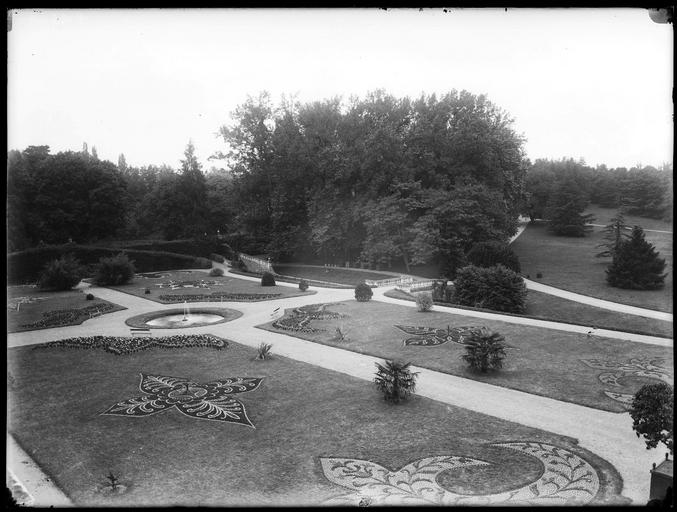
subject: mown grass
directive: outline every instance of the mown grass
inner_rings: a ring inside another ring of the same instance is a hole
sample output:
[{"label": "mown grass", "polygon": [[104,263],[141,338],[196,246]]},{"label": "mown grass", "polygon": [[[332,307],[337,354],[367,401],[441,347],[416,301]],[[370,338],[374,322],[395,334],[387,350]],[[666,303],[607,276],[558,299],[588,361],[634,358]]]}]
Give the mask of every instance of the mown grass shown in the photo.
[{"label": "mown grass", "polygon": [[[492,442],[529,441],[552,443],[582,456],[598,470],[602,486],[594,504],[622,503],[620,477],[610,464],[578,446],[573,439],[483,415],[416,396],[399,406],[388,405],[370,382],[274,355],[270,360],[254,361],[256,350],[232,343],[225,351],[208,349],[146,350],[126,357],[93,350],[11,348],[8,352],[8,367],[14,376],[8,397],[8,431],[77,506],[187,505],[191,506],[316,505],[348,491],[324,478],[319,457],[342,457],[371,460],[394,471],[410,462],[432,455],[462,455],[487,461],[493,465],[448,472],[445,479],[450,488],[476,494],[504,491],[539,479],[543,467],[537,460],[514,451],[489,446]],[[191,378],[200,382],[236,376],[265,378],[258,389],[239,396],[256,428],[191,418],[171,409],[142,419],[99,415],[114,402],[139,395],[139,372]],[[117,495],[96,492],[110,470],[119,477],[127,492]]]},{"label": "mown grass", "polygon": [[365,280],[375,280],[390,279],[394,277],[393,275],[379,272],[338,267],[330,267],[306,266],[277,264],[273,266],[277,273],[283,275],[315,280],[320,281],[325,281],[353,286],[355,286]]},{"label": "mown grass", "polygon": [[[15,308],[7,308],[7,332],[21,332],[37,329],[33,327],[22,327],[40,320],[44,314],[54,311],[85,308],[91,306],[102,306],[111,305],[113,308],[101,314],[106,314],[126,309],[121,306],[99,298],[91,300],[86,300],[86,291],[78,290],[58,291],[44,291],[29,285],[7,287],[7,294],[8,302],[23,297],[39,299],[35,302],[20,304],[18,312]],[[64,325],[79,325],[91,317],[83,311],[76,319]]]},{"label": "mown grass", "polygon": [[[626,224],[631,226],[638,225],[647,230],[673,231],[673,224],[667,221],[658,219],[653,219],[631,215],[625,215]],[[593,223],[605,225],[609,223],[611,218],[617,214],[618,210],[611,208],[605,208],[595,205],[589,205],[585,212],[587,214],[592,214],[596,217]]]},{"label": "mown grass", "polygon": [[[109,288],[161,303],[173,303],[175,302],[159,298],[163,295],[195,295],[202,294],[206,295],[219,292],[233,294],[281,294],[269,300],[314,294],[317,292],[310,290],[304,292],[290,287],[280,286],[263,286],[258,282],[234,278],[230,276],[210,276],[208,271],[171,271],[156,273],[163,277],[141,277],[137,275],[131,282],[124,285],[114,286],[109,286]],[[165,284],[171,280],[176,282],[213,281],[217,284],[209,284],[206,288],[196,287],[181,287],[173,290]],[[150,294],[145,294],[146,288],[150,289]],[[212,302],[221,302],[217,297]]]},{"label": "mown grass", "polygon": [[[673,337],[673,323],[665,321],[642,317],[608,310],[591,306],[541,292],[529,290],[527,295],[525,315],[516,315],[581,325],[589,327],[602,328],[643,334]],[[386,291],[385,296],[410,301],[416,300],[413,295],[397,289]],[[452,304],[445,304],[451,307],[459,307]]]},{"label": "mown grass", "polygon": [[[595,254],[602,250],[597,245],[603,242],[603,228],[597,227],[588,236],[581,238],[555,236],[549,233],[545,224],[529,224],[522,234],[513,242],[512,247],[520,260],[522,274],[537,282],[574,292],[602,299],[649,309],[672,312],[673,271],[672,266],[672,234],[646,232],[646,240],[655,245],[656,249],[668,264],[666,268],[667,275],[664,289],[651,291],[629,290],[611,287],[607,284],[605,271],[610,263],[610,258],[596,258]],[[543,274],[539,279],[537,273]]]},{"label": "mown grass", "polygon": [[[625,363],[632,358],[648,357],[662,360],[660,365],[673,373],[672,348],[631,342],[490,320],[477,319],[434,310],[423,314],[414,308],[376,302],[359,303],[355,301],[344,301],[327,309],[347,316],[341,319],[312,321],[312,326],[327,329],[316,333],[295,333],[274,328],[271,322],[258,327],[276,332],[282,332],[304,339],[378,357],[408,361],[418,366],[492,384],[613,412],[626,411],[624,407],[604,394],[605,390],[634,394],[644,383],[657,381],[635,378],[624,379],[622,388],[613,389],[600,383],[598,376],[602,371],[590,368],[580,359],[600,359]],[[505,336],[505,342],[519,350],[509,348],[501,371],[484,375],[471,371],[461,357],[466,352],[462,345],[448,342],[435,347],[404,346],[404,340],[411,337],[394,325],[425,326],[439,328],[466,326],[484,326]],[[333,341],[336,326],[340,326],[349,341],[341,343]]]}]

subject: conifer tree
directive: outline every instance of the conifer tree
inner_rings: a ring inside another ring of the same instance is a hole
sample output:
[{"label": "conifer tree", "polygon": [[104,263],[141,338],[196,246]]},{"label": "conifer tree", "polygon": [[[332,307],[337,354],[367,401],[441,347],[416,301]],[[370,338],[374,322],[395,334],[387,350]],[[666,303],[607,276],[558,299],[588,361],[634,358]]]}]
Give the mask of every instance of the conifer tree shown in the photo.
[{"label": "conifer tree", "polygon": [[654,290],[663,287],[666,274],[664,272],[666,265],[665,259],[661,258],[653,245],[646,241],[642,227],[634,226],[630,239],[622,242],[614,255],[610,267],[606,270],[608,283],[612,286],[625,289]]},{"label": "conifer tree", "polygon": [[575,181],[571,180],[565,180],[555,185],[547,206],[545,211],[545,215],[549,222],[549,230],[556,235],[561,236],[584,237],[592,228],[587,224],[594,220],[593,214],[583,214],[588,202]]},{"label": "conifer tree", "polygon": [[604,242],[595,247],[602,247],[605,249],[597,254],[596,257],[613,257],[620,245],[623,241],[630,238],[630,235],[626,232],[629,227],[625,222],[624,210],[622,207],[605,227],[604,230]]}]

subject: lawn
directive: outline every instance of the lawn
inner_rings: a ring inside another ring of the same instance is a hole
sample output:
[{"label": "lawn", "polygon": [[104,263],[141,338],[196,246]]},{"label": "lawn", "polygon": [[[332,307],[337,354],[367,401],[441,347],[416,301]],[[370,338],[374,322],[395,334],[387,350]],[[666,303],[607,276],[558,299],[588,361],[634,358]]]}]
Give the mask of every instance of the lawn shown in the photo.
[{"label": "lawn", "polygon": [[[346,486],[364,479],[377,464],[392,472],[426,457],[439,457],[416,475],[428,480],[433,488],[443,488],[456,494],[496,494],[520,487],[522,497],[554,486],[542,484],[550,477],[560,478],[542,464],[553,457],[570,467],[584,460],[575,472],[593,504],[623,504],[620,476],[607,462],[576,445],[575,440],[415,396],[399,406],[388,405],[369,382],[278,356],[266,361],[254,361],[256,350],[233,343],[226,349],[201,348],[151,349],[127,355],[116,355],[99,350],[13,348],[8,351],[8,431],[77,506],[200,505],[206,506],[289,505],[316,505],[348,494],[353,505],[361,498]],[[261,379],[258,388],[237,395],[255,428],[230,422],[200,419],[183,414],[175,407],[142,417],[103,415],[117,402],[140,396],[139,383],[140,373],[189,378],[198,383],[234,377],[256,377]],[[105,492],[102,486],[109,471],[119,477],[124,493]],[[374,499],[399,483],[400,493],[410,492],[397,478],[388,485],[369,485]],[[527,455],[526,441],[538,450]],[[574,483],[565,473],[565,485]],[[510,447],[499,447],[496,443],[511,443]],[[337,458],[357,459],[351,463]]]},{"label": "lawn", "polygon": [[[290,287],[280,286],[261,286],[260,282],[256,282],[227,276],[210,276],[208,271],[191,270],[193,271],[171,271],[139,274],[128,284],[116,286],[109,286],[109,288],[165,304],[170,303],[199,302],[246,301],[255,301],[277,299],[317,293],[311,290],[304,292]],[[146,289],[150,290],[149,294],[144,293]]]},{"label": "lawn", "polygon": [[274,267],[275,271],[281,275],[297,277],[303,278],[311,280],[324,281],[354,286],[366,280],[375,280],[392,279],[395,275],[371,271],[338,267],[328,267],[297,265],[292,265],[276,264]]},{"label": "lawn", "polygon": [[102,299],[86,300],[86,293],[81,290],[58,291],[44,291],[30,285],[7,287],[7,332],[19,332],[44,328],[81,324],[94,315],[105,314],[122,310],[126,308]]},{"label": "lawn", "polygon": [[[378,357],[408,361],[418,366],[488,383],[608,411],[621,412],[627,410],[624,404],[608,396],[604,392],[634,394],[644,383],[656,383],[656,379],[642,378],[638,374],[645,370],[649,371],[648,362],[654,360],[659,372],[673,376],[672,348],[643,344],[503,322],[477,319],[436,311],[422,313],[410,307],[373,302],[346,301],[329,305],[326,311],[340,313],[344,317],[313,320],[305,327],[326,329],[318,332],[297,332],[275,328],[271,322],[258,327],[277,332],[282,332],[308,340]],[[484,326],[505,336],[505,342],[514,348],[507,349],[502,371],[491,374],[482,374],[471,371],[461,357],[465,352],[463,345],[451,341],[435,346],[404,345],[404,340],[418,337],[402,332],[396,325],[440,328]],[[603,384],[599,378],[606,372],[581,361],[594,359],[623,369],[616,386]],[[335,341],[337,325],[347,337],[347,342]],[[285,316],[289,316],[294,312],[287,310]]]},{"label": "lawn", "polygon": [[[595,247],[603,241],[603,228],[596,227],[593,232],[583,238],[554,236],[548,232],[545,224],[539,223],[529,225],[511,246],[520,259],[522,274],[537,282],[578,293],[602,299],[660,311],[672,312],[673,273],[672,268],[672,234],[646,232],[646,240],[655,245],[656,249],[668,264],[664,289],[651,291],[628,290],[611,287],[606,282],[605,270],[610,263],[610,258],[596,258],[595,254],[602,250]],[[539,272],[543,277],[536,277]]]},{"label": "lawn", "polygon": [[[593,327],[645,334],[672,337],[673,333],[673,322],[653,319],[602,309],[533,290],[529,290],[527,295],[525,316],[534,317],[546,320],[551,320]],[[384,294],[389,297],[410,301],[415,301],[414,296],[401,290],[393,289]],[[454,307],[453,303],[448,305]]]},{"label": "lawn", "polygon": [[[638,225],[646,230],[673,231],[673,223],[658,219],[653,219],[631,215],[625,215],[626,224],[631,226]],[[585,212],[587,214],[592,214],[596,217],[593,223],[605,225],[609,223],[612,217],[616,215],[618,211],[617,209],[600,207],[595,205],[589,205]]]}]

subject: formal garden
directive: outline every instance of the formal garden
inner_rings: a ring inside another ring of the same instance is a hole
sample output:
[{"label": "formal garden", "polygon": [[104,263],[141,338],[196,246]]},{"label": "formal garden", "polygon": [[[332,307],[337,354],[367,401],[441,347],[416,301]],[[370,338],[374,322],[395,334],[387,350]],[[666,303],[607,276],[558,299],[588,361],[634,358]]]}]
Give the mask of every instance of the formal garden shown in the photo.
[{"label": "formal garden", "polygon": [[[413,308],[377,302],[348,301],[287,310],[284,317],[265,324],[261,328],[284,333],[307,340],[391,360],[409,361],[418,366],[492,384],[600,409],[617,412],[625,411],[632,396],[642,385],[660,380],[671,382],[674,374],[672,348],[610,339],[592,335],[559,331],[492,320],[483,320],[435,310],[422,313]],[[467,343],[462,334],[481,327],[504,336],[506,348],[502,368],[498,371],[486,373],[476,372],[462,359]]]},{"label": "formal garden", "polygon": [[8,391],[9,431],[60,488],[79,506],[177,505],[286,505],[388,503],[396,497],[413,504],[460,504],[478,501],[489,504],[562,503],[621,504],[619,475],[607,462],[578,447],[574,440],[414,396],[397,408],[383,401],[371,383],[279,356],[260,361],[254,349],[216,339],[188,349],[180,343],[117,354],[105,349],[116,340],[81,340],[84,350],[62,344],[19,348],[8,351],[11,382]]}]

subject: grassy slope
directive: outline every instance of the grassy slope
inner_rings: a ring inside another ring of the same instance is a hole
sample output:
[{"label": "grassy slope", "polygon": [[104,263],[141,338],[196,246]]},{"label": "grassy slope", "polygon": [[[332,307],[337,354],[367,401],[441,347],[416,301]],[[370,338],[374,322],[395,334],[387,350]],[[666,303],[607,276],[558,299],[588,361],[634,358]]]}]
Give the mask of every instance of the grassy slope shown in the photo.
[{"label": "grassy slope", "polygon": [[[325,328],[325,332],[292,335],[315,342],[336,346],[332,339],[338,324],[350,340],[340,345],[344,349],[386,358],[410,361],[416,365],[484,382],[600,409],[618,412],[624,411],[623,406],[604,395],[605,389],[633,394],[643,383],[652,382],[633,378],[625,380],[623,388],[611,389],[600,382],[598,376],[601,370],[592,369],[579,360],[592,358],[623,362],[631,358],[642,357],[663,358],[662,366],[672,371],[672,349],[656,346],[551,330],[535,327],[472,318],[433,311],[422,314],[413,308],[374,302],[362,303],[346,301],[329,309],[347,315],[344,319],[313,321],[313,326]],[[465,351],[464,347],[455,343],[448,343],[434,347],[404,346],[403,341],[411,336],[398,329],[395,325],[427,326],[439,328],[466,326],[485,326],[504,335],[507,343],[520,349],[508,350],[503,369],[495,374],[480,374],[472,372],[461,358]],[[292,333],[272,328],[272,322],[259,326],[270,331]]]},{"label": "grassy slope", "polygon": [[[533,317],[599,328],[603,328],[648,334],[672,337],[673,333],[673,323],[665,321],[652,319],[616,312],[579,303],[537,291],[529,290],[526,303],[527,309],[525,316]],[[386,291],[385,296],[410,301],[415,301],[413,295],[396,289]]]},{"label": "grassy slope", "polygon": [[[473,493],[500,492],[538,479],[542,470],[539,462],[518,452],[487,446],[491,443],[528,440],[552,443],[584,456],[598,471],[603,485],[598,504],[619,496],[621,482],[615,470],[605,461],[576,446],[575,440],[414,396],[402,406],[386,405],[371,383],[278,356],[266,361],[252,361],[256,350],[233,344],[223,352],[209,349],[150,350],[122,357],[95,350],[54,349],[34,351],[27,347],[8,350],[8,363],[15,380],[8,398],[8,429],[22,446],[77,505],[130,506],[144,504],[224,505],[231,506],[255,504],[293,505],[316,504],[347,491],[324,478],[318,457],[346,457],[371,460],[393,470],[422,457],[436,455],[463,455],[489,461],[493,465],[446,473],[455,486],[449,489]],[[239,395],[257,429],[187,417],[172,409],[146,418],[130,418],[98,415],[116,401],[140,395],[138,384],[141,371],[204,381],[233,376],[265,377],[259,389]],[[117,496],[99,494],[94,490],[111,470],[129,490]]]},{"label": "grassy slope", "polygon": [[[42,291],[27,285],[7,287],[7,293],[8,299],[21,297],[44,298],[35,302],[20,305],[19,310],[7,309],[7,332],[21,332],[35,329],[20,326],[35,322],[41,319],[44,313],[57,310],[78,309],[96,305],[113,304],[102,299],[86,300],[86,294],[80,290],[75,290],[56,292]],[[84,314],[76,321],[67,325],[79,325],[90,317]],[[125,309],[124,307],[114,304],[114,308],[105,314]]]},{"label": "grassy slope", "polygon": [[[208,271],[185,271],[181,272],[173,271],[168,271],[161,274],[166,277],[156,278],[149,278],[137,277],[131,282],[125,285],[109,287],[113,289],[162,303],[169,303],[158,298],[161,295],[209,294],[216,292],[255,294],[281,294],[280,298],[285,298],[317,293],[311,290],[304,292],[290,287],[280,286],[263,287],[260,283],[226,276],[209,276]],[[217,281],[216,285],[209,285],[209,288],[189,288],[184,287],[173,290],[168,287],[161,287],[157,286],[170,280],[179,281]],[[145,294],[144,292],[145,288],[150,288],[151,294]]]},{"label": "grassy slope", "polygon": [[[512,248],[519,257],[523,276],[529,275],[532,280],[556,287],[610,301],[663,311],[672,312],[673,273],[672,268],[672,235],[657,233],[646,233],[646,239],[654,245],[668,264],[664,290],[651,291],[625,290],[609,286],[605,280],[605,270],[610,262],[609,258],[596,258],[595,254],[601,250],[595,247],[603,241],[602,228],[594,228],[594,232],[584,238],[558,237],[548,233],[544,224],[533,224],[528,226],[516,241],[512,243]],[[542,278],[535,278],[538,272],[542,272]]]},{"label": "grassy slope", "polygon": [[[625,217],[627,225],[639,225],[644,229],[648,229],[664,231],[673,231],[673,227],[672,223],[663,220],[646,218],[632,215],[626,215]],[[612,208],[605,208],[594,205],[590,205],[585,212],[595,215],[595,219],[593,223],[605,225],[609,223],[611,218],[617,213],[617,210]]]},{"label": "grassy slope", "polygon": [[367,271],[359,269],[353,269],[338,267],[327,267],[292,265],[276,264],[274,267],[276,272],[282,275],[298,277],[321,281],[325,281],[355,286],[367,279],[374,280],[389,279],[394,277],[393,275],[371,271]]}]

